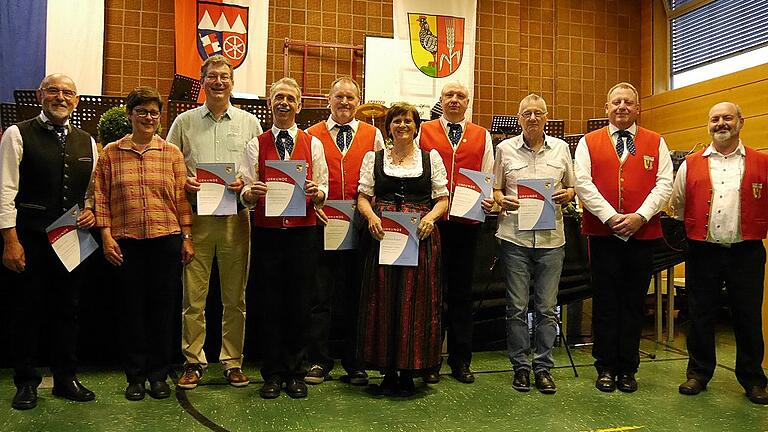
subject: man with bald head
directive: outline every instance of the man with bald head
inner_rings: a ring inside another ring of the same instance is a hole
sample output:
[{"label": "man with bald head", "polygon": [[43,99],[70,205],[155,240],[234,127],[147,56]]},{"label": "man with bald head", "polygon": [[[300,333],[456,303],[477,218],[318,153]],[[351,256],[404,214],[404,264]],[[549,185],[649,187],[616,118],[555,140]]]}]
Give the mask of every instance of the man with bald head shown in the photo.
[{"label": "man with bald head", "polygon": [[757,404],[768,404],[766,389],[766,377],[761,365],[764,353],[761,310],[763,297],[766,253],[762,242],[768,229],[768,156],[744,145],[739,137],[744,121],[740,107],[734,103],[723,102],[715,105],[709,111],[708,130],[712,140],[708,147],[686,157],[677,174],[673,192],[673,203],[676,218],[684,221],[690,249],[686,261],[686,285],[691,326],[687,339],[689,358],[686,381],[679,386],[679,393],[693,396],[704,390],[712,377],[716,366],[714,328],[719,309],[721,288],[725,285],[732,314],[737,350],[735,374],[750,401]]},{"label": "man with bald head", "polygon": [[[462,383],[474,383],[474,376],[470,368],[472,353],[473,323],[472,314],[472,283],[475,253],[481,225],[477,222],[449,216],[447,211],[442,220],[438,221],[443,251],[442,255],[445,286],[444,296],[447,312],[444,322],[448,333],[448,363],[452,370],[451,375]],[[441,156],[446,168],[451,200],[455,189],[455,180],[461,167],[492,174],[494,161],[492,141],[487,130],[465,118],[470,96],[468,89],[458,81],[445,84],[441,92],[440,103],[443,113],[441,118],[422,123],[417,140],[421,148],[426,151],[437,150]],[[439,379],[438,370],[431,370],[423,376],[426,383],[437,383]],[[490,210],[494,200],[490,197],[483,201],[484,210]]]},{"label": "man with bald head", "polygon": [[12,403],[13,408],[21,410],[34,408],[37,403],[37,389],[42,379],[34,367],[39,334],[42,329],[50,335],[51,365],[54,380],[53,395],[80,402],[93,400],[96,396],[76,379],[77,315],[79,291],[82,284],[83,265],[68,272],[51,247],[46,232],[47,227],[76,204],[82,209],[77,219],[78,228],[90,228],[95,222],[90,184],[98,153],[95,143],[88,133],[71,125],[69,119],[79,100],[75,83],[67,75],[53,74],[44,78],[36,92],[43,111],[38,116],[9,127],[0,140],[0,230],[3,240],[3,265],[12,271],[10,280],[11,322],[12,345],[9,350],[12,355],[15,369],[14,380],[17,391]]},{"label": "man with bald head", "polygon": [[585,135],[579,142],[575,154],[576,191],[585,208],[582,225],[582,230],[589,240],[593,295],[593,354],[598,375],[595,385],[598,390],[606,392],[620,391],[630,393],[638,390],[635,375],[639,366],[639,349],[643,312],[643,301],[648,289],[653,268],[653,247],[662,235],[658,213],[666,204],[672,191],[672,163],[665,141],[660,135],[636,124],[640,112],[638,91],[629,83],[623,82],[615,85],[608,91],[605,109],[610,125]]}]

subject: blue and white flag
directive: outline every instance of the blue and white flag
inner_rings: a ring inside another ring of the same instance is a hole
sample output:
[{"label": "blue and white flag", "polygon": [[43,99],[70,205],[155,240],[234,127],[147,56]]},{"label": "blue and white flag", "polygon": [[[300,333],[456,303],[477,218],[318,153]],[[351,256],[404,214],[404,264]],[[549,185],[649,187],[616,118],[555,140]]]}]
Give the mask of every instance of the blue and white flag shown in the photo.
[{"label": "blue and white flag", "polygon": [[0,4],[0,86],[0,102],[13,102],[13,91],[17,89],[36,89],[45,76],[52,73],[62,73],[72,77],[80,94],[100,95],[102,91],[103,52],[104,38],[104,0],[2,0]]}]

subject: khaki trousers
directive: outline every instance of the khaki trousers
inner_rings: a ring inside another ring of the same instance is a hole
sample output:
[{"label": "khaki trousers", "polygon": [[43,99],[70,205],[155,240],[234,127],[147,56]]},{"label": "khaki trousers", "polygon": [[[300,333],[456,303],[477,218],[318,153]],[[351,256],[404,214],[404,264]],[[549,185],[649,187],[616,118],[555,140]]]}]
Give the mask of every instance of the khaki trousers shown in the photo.
[{"label": "khaki trousers", "polygon": [[207,361],[203,348],[206,334],[205,308],[214,256],[217,260],[220,278],[222,309],[222,340],[219,361],[223,370],[242,366],[246,311],[245,298],[245,288],[248,276],[250,256],[250,226],[248,209],[244,209],[234,216],[202,216],[194,215],[192,232],[195,250],[195,256],[192,262],[185,267],[183,277],[182,349],[187,364],[199,364],[206,368]]}]

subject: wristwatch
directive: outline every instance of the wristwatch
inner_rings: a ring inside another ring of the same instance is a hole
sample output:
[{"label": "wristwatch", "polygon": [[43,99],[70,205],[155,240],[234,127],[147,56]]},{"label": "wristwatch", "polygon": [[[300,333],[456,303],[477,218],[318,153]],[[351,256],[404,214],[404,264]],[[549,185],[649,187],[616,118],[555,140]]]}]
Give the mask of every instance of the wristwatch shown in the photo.
[{"label": "wristwatch", "polygon": [[193,238],[191,233],[183,233],[182,235],[182,239],[185,240],[192,240],[192,238]]}]

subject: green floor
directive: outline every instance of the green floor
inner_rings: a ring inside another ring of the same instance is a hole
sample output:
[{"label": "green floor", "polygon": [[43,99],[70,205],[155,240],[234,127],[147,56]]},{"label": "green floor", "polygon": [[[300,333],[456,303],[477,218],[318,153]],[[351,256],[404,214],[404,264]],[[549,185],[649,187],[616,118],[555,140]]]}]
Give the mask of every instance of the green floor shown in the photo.
[{"label": "green floor", "polygon": [[[639,392],[632,394],[598,392],[593,385],[596,376],[588,348],[573,352],[580,376],[575,378],[564,349],[557,347],[554,377],[559,387],[556,395],[545,396],[535,391],[525,394],[512,390],[509,363],[503,352],[476,353],[473,364],[477,379],[476,384],[464,385],[443,374],[440,384],[426,387],[419,382],[417,395],[408,399],[375,398],[359,387],[350,387],[335,380],[311,388],[306,400],[293,400],[283,394],[277,400],[265,401],[258,397],[259,382],[242,389],[228,387],[215,364],[205,374],[203,385],[192,391],[175,393],[170,399],[159,401],[148,398],[137,403],[123,399],[124,378],[120,370],[82,371],[80,379],[97,394],[96,402],[76,403],[52,397],[49,389],[41,389],[38,408],[24,412],[15,411],[9,406],[14,392],[10,370],[0,370],[0,431],[330,431],[708,431],[768,431],[768,406],[753,405],[747,400],[730,369],[734,365],[735,349],[729,332],[719,338],[718,352],[720,365],[706,392],[694,397],[679,395],[676,388],[684,376],[686,360],[681,336],[671,348],[643,339],[641,349],[657,354],[655,361],[644,357],[638,376]],[[250,377],[259,377],[255,367],[245,367]]]}]

